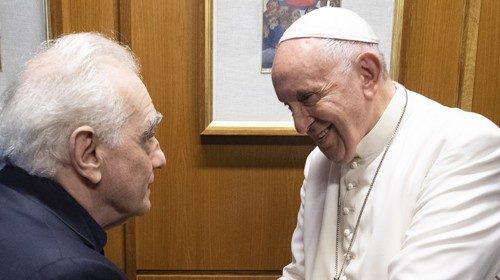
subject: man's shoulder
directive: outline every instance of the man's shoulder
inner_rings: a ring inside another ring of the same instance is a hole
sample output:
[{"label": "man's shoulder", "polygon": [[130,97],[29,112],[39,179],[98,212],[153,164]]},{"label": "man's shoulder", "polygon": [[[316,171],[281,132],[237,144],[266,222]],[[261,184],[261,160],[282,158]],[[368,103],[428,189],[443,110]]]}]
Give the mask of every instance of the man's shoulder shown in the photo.
[{"label": "man's shoulder", "polygon": [[415,103],[413,111],[409,118],[409,125],[408,130],[412,132],[415,136],[432,139],[440,142],[444,141],[448,144],[459,145],[466,145],[479,139],[490,139],[487,141],[500,142],[500,131],[497,126],[490,120],[482,115],[457,108],[448,107],[417,93],[412,93],[411,101]]},{"label": "man's shoulder", "polygon": [[[101,263],[112,266],[100,253],[87,246],[80,237],[76,234],[48,209],[25,194],[18,192],[10,187],[0,184],[0,232],[0,263],[1,279],[22,279],[41,269],[61,262],[57,267],[69,263],[64,259],[84,259],[91,263]],[[56,278],[44,278],[48,279],[58,279]]]},{"label": "man's shoulder", "polygon": [[72,279],[76,280],[81,279],[105,280],[126,279],[126,277],[123,273],[107,260],[101,260],[90,258],[73,257],[75,258],[63,258],[51,263],[47,264],[27,277],[30,279],[36,280],[51,279]]}]

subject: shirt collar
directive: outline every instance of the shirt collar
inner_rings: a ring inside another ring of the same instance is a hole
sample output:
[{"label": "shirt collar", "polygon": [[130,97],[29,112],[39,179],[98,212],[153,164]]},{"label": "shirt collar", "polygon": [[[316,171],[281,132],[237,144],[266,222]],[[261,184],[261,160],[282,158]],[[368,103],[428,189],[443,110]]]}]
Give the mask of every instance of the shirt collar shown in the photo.
[{"label": "shirt collar", "polygon": [[83,242],[93,249],[102,253],[103,248],[107,241],[107,237],[105,232],[82,206],[57,183],[49,179],[35,176],[29,174],[23,169],[7,164],[4,168],[0,170],[0,183],[26,196],[37,203],[41,204],[51,212],[73,231],[80,236]]},{"label": "shirt collar", "polygon": [[396,92],[380,118],[368,134],[364,136],[356,148],[357,156],[361,158],[367,158],[379,151],[388,143],[395,129],[401,115],[405,101],[405,88],[401,85],[397,83],[394,83],[396,87]]}]

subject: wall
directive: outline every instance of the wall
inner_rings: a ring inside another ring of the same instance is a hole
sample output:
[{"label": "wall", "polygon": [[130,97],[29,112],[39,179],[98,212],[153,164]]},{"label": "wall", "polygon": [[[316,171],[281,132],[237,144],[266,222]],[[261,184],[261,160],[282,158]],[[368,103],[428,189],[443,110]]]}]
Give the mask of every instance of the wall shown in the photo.
[{"label": "wall", "polygon": [[2,0],[0,3],[0,57],[1,61],[0,82],[0,93],[2,93],[15,78],[16,75],[20,70],[23,64],[33,55],[40,43],[46,39],[44,1],[20,0]]},{"label": "wall", "polygon": [[477,48],[475,64],[475,71],[470,75],[472,80],[470,82],[473,87],[473,96],[467,104],[472,111],[479,112],[492,120],[498,125],[500,125],[500,31],[500,1],[496,1],[492,0],[488,1],[483,0],[480,6],[480,18],[477,37]]},{"label": "wall", "polygon": [[430,4],[426,1],[405,1],[403,34],[400,73],[398,79],[410,89],[415,90],[445,105],[479,113],[487,117],[500,126],[500,94],[498,90],[500,83],[500,1],[490,0],[458,0],[456,1],[434,1]]}]

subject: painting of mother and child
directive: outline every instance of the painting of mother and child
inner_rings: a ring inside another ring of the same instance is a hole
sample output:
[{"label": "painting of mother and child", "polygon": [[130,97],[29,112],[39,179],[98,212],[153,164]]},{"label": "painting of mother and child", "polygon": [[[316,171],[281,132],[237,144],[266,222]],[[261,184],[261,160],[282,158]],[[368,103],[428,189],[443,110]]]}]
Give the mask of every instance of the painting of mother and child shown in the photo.
[{"label": "painting of mother and child", "polygon": [[268,0],[263,0],[263,22],[262,45],[262,73],[269,73],[273,62],[276,48],[279,41],[284,32],[292,23],[303,15],[313,10],[327,5],[327,2],[330,6],[341,7],[341,0]]}]

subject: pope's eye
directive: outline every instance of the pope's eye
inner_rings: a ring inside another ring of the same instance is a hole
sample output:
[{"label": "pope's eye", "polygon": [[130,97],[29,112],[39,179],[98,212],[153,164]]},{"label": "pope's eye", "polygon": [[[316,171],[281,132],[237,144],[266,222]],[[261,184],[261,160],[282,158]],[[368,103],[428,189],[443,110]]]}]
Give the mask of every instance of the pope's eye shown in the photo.
[{"label": "pope's eye", "polygon": [[308,101],[312,96],[314,94],[306,94],[308,95],[304,95],[299,98],[299,101],[302,102]]}]

